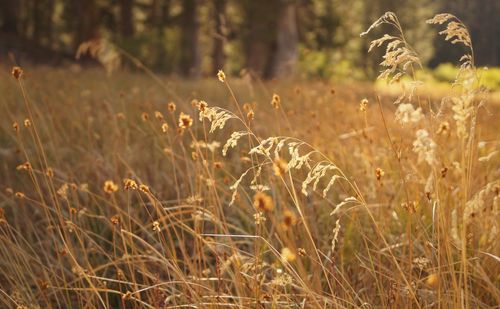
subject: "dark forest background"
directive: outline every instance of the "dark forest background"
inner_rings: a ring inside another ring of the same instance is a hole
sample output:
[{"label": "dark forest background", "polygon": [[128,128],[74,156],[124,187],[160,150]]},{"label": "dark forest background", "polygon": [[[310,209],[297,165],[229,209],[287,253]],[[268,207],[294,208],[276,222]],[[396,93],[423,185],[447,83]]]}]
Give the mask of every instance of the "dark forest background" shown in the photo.
[{"label": "dark forest background", "polygon": [[222,67],[228,73],[239,74],[242,70],[266,78],[281,77],[296,73],[309,77],[329,77],[338,73],[346,72],[360,78],[375,74],[378,55],[365,55],[370,38],[360,38],[359,34],[388,9],[396,12],[405,28],[408,40],[412,43],[424,62],[431,68],[446,62],[456,62],[462,53],[459,47],[452,46],[437,35],[437,29],[426,24],[425,20],[440,12],[449,12],[458,16],[470,28],[475,46],[477,64],[487,66],[500,66],[500,0],[196,0],[0,0],[0,63],[19,62],[39,63],[56,65],[72,61],[80,43],[93,39],[106,39],[139,59],[154,71],[188,77],[197,77],[212,74]]}]

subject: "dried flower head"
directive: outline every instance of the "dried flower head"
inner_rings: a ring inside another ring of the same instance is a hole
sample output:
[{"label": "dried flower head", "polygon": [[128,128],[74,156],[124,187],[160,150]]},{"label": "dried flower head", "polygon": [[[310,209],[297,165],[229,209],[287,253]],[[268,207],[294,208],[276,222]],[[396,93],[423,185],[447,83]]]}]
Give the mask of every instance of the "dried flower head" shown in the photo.
[{"label": "dried flower head", "polygon": [[113,225],[118,225],[120,223],[120,219],[119,215],[115,215],[111,217],[110,220]]},{"label": "dried flower head", "polygon": [[162,132],[166,133],[168,131],[169,127],[167,123],[165,122],[164,122],[161,127]]},{"label": "dried flower head", "polygon": [[179,118],[179,127],[183,129],[186,129],[192,126],[193,120],[190,115],[186,114],[182,112],[181,111]]},{"label": "dried flower head", "polygon": [[164,119],[164,118],[163,114],[159,111],[155,111],[154,113],[155,117],[158,121],[163,121]]},{"label": "dried flower head", "polygon": [[283,247],[281,251],[281,259],[282,259],[284,263],[290,263],[295,261],[296,259],[296,255],[292,250],[287,247]]},{"label": "dried flower head", "polygon": [[16,198],[20,199],[24,199],[26,197],[24,193],[20,192],[16,192],[15,195]]},{"label": "dried flower head", "polygon": [[272,98],[271,104],[275,109],[279,109],[281,102],[280,96],[279,95],[275,93]]},{"label": "dried flower head", "polygon": [[307,254],[306,250],[303,248],[298,248],[298,255],[302,257],[306,256]]},{"label": "dried flower head", "polygon": [[116,184],[111,180],[107,180],[104,182],[103,189],[106,193],[111,194],[117,191],[118,191],[118,185]]},{"label": "dried flower head", "polygon": [[368,104],[368,100],[365,98],[361,100],[359,107],[359,111],[364,112],[368,111],[367,110]]},{"label": "dried flower head", "polygon": [[439,126],[437,132],[436,130],[436,134],[443,135],[448,134],[450,129],[450,125],[448,121],[442,121]]},{"label": "dried flower head", "polygon": [[254,195],[253,200],[253,205],[258,211],[267,212],[272,211],[274,207],[272,197],[263,192],[258,192]]},{"label": "dried flower head", "polygon": [[15,132],[19,132],[19,124],[17,122],[13,122],[12,127]]},{"label": "dried flower head", "polygon": [[434,273],[432,274],[431,274],[426,278],[425,282],[428,286],[433,288],[437,287],[439,282],[439,278],[438,274]]},{"label": "dried flower head", "polygon": [[247,115],[246,115],[249,122],[253,120],[255,116],[255,114],[253,110],[251,110],[247,112]]},{"label": "dried flower head", "polygon": [[173,102],[169,102],[167,107],[169,112],[172,113],[174,113],[176,109],[176,104]]},{"label": "dried flower head", "polygon": [[123,180],[124,188],[126,190],[136,190],[138,189],[138,185],[137,184],[134,180],[127,178]]},{"label": "dried flower head", "polygon": [[23,72],[22,68],[18,67],[19,66],[14,66],[12,69],[11,73],[14,77],[15,79],[19,79],[23,76]]},{"label": "dried flower head", "polygon": [[201,100],[202,101],[197,101],[196,107],[197,107],[200,112],[204,112],[208,106],[208,105],[205,101]]},{"label": "dried flower head", "polygon": [[142,192],[147,194],[151,192],[148,186],[143,184],[142,184],[139,186],[139,190],[142,191]]},{"label": "dried flower head", "polygon": [[24,162],[26,163],[21,164],[16,167],[17,170],[21,170],[30,171],[32,170],[32,165],[28,162]]},{"label": "dried flower head", "polygon": [[283,213],[282,224],[283,229],[286,230],[287,230],[297,223],[297,217],[294,212],[293,212],[289,210],[285,210]]},{"label": "dried flower head", "polygon": [[283,177],[287,171],[288,169],[288,164],[282,159],[278,157],[277,156],[273,162],[273,170],[276,176],[281,177]]},{"label": "dried flower head", "polygon": [[26,118],[24,121],[24,126],[27,128],[31,127],[31,123],[30,119]]},{"label": "dried flower head", "polygon": [[154,221],[153,224],[153,231],[158,232],[160,232],[161,231],[160,224],[158,221]]},{"label": "dried flower head", "polygon": [[144,111],[141,115],[142,122],[143,121],[145,122],[149,120],[149,114],[145,112]]},{"label": "dried flower head", "polygon": [[217,74],[217,76],[219,80],[220,81],[224,83],[226,79],[226,77],[225,73],[221,70],[219,70]]},{"label": "dried flower head", "polygon": [[54,176],[54,172],[52,168],[50,167],[48,167],[45,172],[46,176],[50,178],[53,178]]},{"label": "dried flower head", "polygon": [[380,168],[376,168],[375,171],[375,175],[377,180],[380,181],[381,179],[385,174],[384,170]]}]

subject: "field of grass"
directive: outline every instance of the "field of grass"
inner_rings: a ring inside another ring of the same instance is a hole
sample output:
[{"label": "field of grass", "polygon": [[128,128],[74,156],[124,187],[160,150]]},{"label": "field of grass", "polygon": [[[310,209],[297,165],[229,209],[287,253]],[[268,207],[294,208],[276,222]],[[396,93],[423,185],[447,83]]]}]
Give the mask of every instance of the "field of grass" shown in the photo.
[{"label": "field of grass", "polygon": [[466,68],[466,78],[457,87],[440,89],[437,95],[430,87],[404,96],[400,103],[394,104],[401,92],[367,83],[331,83],[319,81],[263,81],[225,76],[189,81],[123,70],[109,75],[99,68],[0,67],[0,223],[0,302],[2,307],[33,308],[232,308],[490,308],[500,305],[499,213],[500,209],[499,103],[476,83],[473,66]]}]

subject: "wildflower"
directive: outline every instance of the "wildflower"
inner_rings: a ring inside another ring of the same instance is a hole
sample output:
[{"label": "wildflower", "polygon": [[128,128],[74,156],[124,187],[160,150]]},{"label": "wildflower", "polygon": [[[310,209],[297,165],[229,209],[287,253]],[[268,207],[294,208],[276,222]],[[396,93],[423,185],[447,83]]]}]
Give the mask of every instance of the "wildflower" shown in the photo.
[{"label": "wildflower", "polygon": [[169,127],[167,123],[165,122],[164,122],[161,127],[162,131],[162,132],[166,133],[167,132]]},{"label": "wildflower", "polygon": [[288,263],[294,262],[296,259],[296,254],[292,252],[293,251],[286,247],[283,247],[281,251],[281,257],[283,261],[283,262]]},{"label": "wildflower", "polygon": [[26,118],[24,121],[24,126],[27,128],[31,127],[31,123],[30,119]]},{"label": "wildflower", "polygon": [[186,129],[192,126],[193,120],[190,115],[186,114],[182,112],[181,113],[179,117],[179,127],[183,129]]},{"label": "wildflower", "polygon": [[423,117],[422,111],[420,107],[416,109],[415,110],[412,104],[401,103],[398,107],[395,113],[395,117],[398,122],[403,125],[409,123],[416,123],[420,121]]},{"label": "wildflower", "polygon": [[273,169],[276,176],[283,177],[288,169],[288,166],[286,162],[280,158],[278,157],[276,157],[273,163]]},{"label": "wildflower", "polygon": [[15,79],[19,79],[23,76],[23,72],[22,68],[18,67],[19,66],[14,66],[12,69],[11,73],[14,77]]},{"label": "wildflower", "polygon": [[359,107],[359,111],[364,112],[366,112],[368,105],[368,100],[365,98],[361,100]]},{"label": "wildflower", "polygon": [[385,174],[384,170],[380,168],[376,168],[375,173],[375,174],[377,181],[380,181],[381,179]]},{"label": "wildflower", "polygon": [[220,82],[224,83],[226,79],[225,73],[221,70],[219,70],[217,74],[217,76]]},{"label": "wildflower", "polygon": [[176,104],[173,102],[169,102],[167,107],[169,112],[172,113],[174,113],[176,109]]},{"label": "wildflower", "polygon": [[272,211],[274,206],[272,198],[270,196],[263,192],[258,192],[254,195],[253,202],[253,206],[258,210],[264,212]]},{"label": "wildflower", "polygon": [[118,185],[116,185],[113,181],[109,180],[108,180],[104,182],[103,189],[106,193],[111,194],[117,191],[118,189]]},{"label": "wildflower", "polygon": [[278,109],[280,107],[281,99],[280,101],[280,96],[276,94],[273,94],[272,101],[271,100],[271,105],[276,109]]},{"label": "wildflower", "polygon": [[124,184],[124,189],[127,190],[136,190],[138,189],[138,185],[137,184],[134,180],[126,178],[123,182]]}]

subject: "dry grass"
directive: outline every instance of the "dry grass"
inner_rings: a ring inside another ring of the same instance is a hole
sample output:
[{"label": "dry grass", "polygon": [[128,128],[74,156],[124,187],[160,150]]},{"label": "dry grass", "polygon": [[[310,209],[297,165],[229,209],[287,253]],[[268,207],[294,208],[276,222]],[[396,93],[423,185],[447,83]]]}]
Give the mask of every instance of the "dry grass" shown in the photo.
[{"label": "dry grass", "polygon": [[[38,68],[10,73],[10,68],[1,67],[0,88],[2,95],[0,202],[0,302],[6,307],[25,307],[268,308],[438,307],[489,308],[500,304],[499,279],[499,167],[498,104],[488,104],[473,62],[466,63],[451,98],[440,100],[420,89],[411,69],[419,60],[406,41],[395,16],[388,14],[378,21],[392,23],[397,29],[395,36],[406,58],[386,57],[389,78],[407,89],[396,96],[379,96],[371,85],[333,85],[319,82],[252,82],[219,74],[218,78],[193,82],[121,72],[107,76],[100,70]],[[460,40],[468,42],[459,25]]]}]

